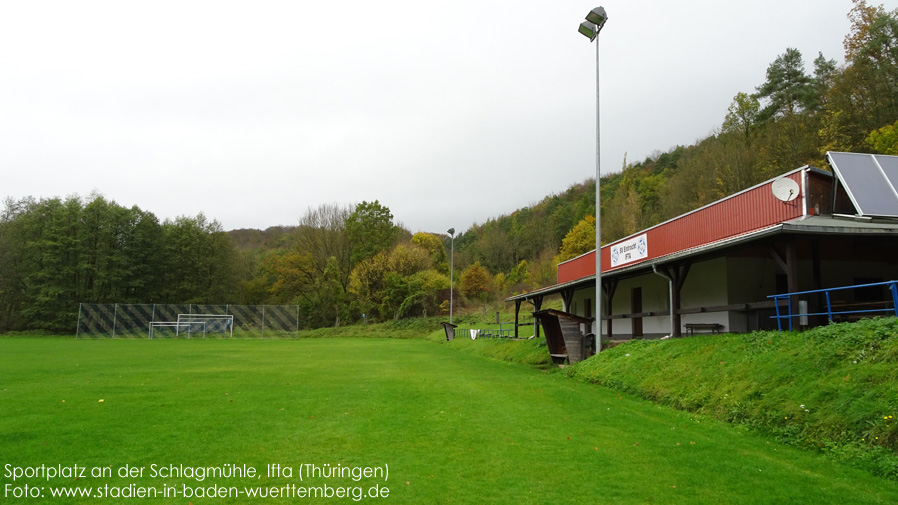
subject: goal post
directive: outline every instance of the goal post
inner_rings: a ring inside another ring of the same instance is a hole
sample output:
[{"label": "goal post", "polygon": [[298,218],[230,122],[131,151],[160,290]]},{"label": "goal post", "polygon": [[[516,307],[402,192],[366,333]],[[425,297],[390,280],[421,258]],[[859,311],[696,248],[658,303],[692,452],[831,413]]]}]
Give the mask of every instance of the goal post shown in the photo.
[{"label": "goal post", "polygon": [[217,332],[221,333],[227,338],[233,338],[234,315],[209,314],[178,314],[177,323],[204,323],[204,332]]},{"label": "goal post", "polygon": [[186,321],[184,322],[150,322],[148,335],[149,339],[153,339],[158,328],[174,328],[176,339],[181,336],[182,331],[187,334],[187,339],[191,339],[191,334],[201,330],[204,340],[206,336],[206,322],[202,321]]}]

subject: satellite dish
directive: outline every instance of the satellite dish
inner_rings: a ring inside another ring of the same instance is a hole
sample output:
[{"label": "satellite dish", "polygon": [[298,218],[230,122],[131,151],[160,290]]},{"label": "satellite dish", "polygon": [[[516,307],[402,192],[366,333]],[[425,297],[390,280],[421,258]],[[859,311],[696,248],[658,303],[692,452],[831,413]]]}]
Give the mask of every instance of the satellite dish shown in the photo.
[{"label": "satellite dish", "polygon": [[797,182],[790,178],[784,177],[774,180],[771,186],[771,191],[776,198],[784,202],[789,202],[795,199],[799,196],[799,187]]}]

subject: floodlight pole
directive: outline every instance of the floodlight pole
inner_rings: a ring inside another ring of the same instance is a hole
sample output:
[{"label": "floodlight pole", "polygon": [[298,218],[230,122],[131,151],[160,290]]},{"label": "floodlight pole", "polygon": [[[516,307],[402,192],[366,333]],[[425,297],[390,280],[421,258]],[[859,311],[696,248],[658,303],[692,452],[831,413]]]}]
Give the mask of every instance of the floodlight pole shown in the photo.
[{"label": "floodlight pole", "polygon": [[596,203],[595,216],[596,226],[595,249],[595,278],[596,282],[595,295],[596,339],[596,353],[601,352],[602,318],[602,300],[603,296],[602,281],[601,256],[601,209],[600,186],[601,170],[600,147],[600,84],[599,45],[598,36],[608,17],[602,6],[592,9],[586,16],[586,22],[582,22],[578,31],[585,36],[596,42],[596,160],[595,179]]},{"label": "floodlight pole", "polygon": [[451,227],[447,232],[449,233],[451,238],[450,259],[450,313],[449,324],[452,324],[453,320],[452,318],[453,312],[453,281],[454,259],[454,237],[455,229]]},{"label": "floodlight pole", "polygon": [[601,251],[601,206],[600,185],[601,171],[600,148],[601,144],[600,137],[600,121],[599,50],[599,37],[596,37],[596,171],[595,177],[596,181],[596,220],[596,246],[596,311],[595,315],[596,319],[596,351],[597,355],[601,351],[602,343],[601,339],[602,333],[602,310],[603,302]]}]

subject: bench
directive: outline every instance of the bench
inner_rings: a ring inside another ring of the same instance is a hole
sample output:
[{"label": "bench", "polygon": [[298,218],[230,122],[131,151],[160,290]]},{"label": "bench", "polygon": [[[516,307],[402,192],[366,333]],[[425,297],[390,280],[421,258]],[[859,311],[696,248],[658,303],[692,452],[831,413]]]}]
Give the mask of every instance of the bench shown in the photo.
[{"label": "bench", "polygon": [[723,329],[723,325],[716,323],[689,323],[684,325],[687,331],[687,334],[694,335],[696,330],[709,330],[713,333],[719,333]]}]

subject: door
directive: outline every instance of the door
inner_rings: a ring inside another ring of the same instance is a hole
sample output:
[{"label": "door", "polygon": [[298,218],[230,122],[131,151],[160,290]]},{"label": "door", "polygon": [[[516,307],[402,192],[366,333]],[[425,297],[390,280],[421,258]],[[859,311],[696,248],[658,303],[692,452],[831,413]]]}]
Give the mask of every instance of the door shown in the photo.
[{"label": "door", "polygon": [[[642,306],[642,292],[641,287],[636,287],[631,289],[631,313],[640,313],[643,311]],[[632,336],[635,337],[643,336],[643,324],[642,317],[638,317],[634,316],[632,319]]]}]

